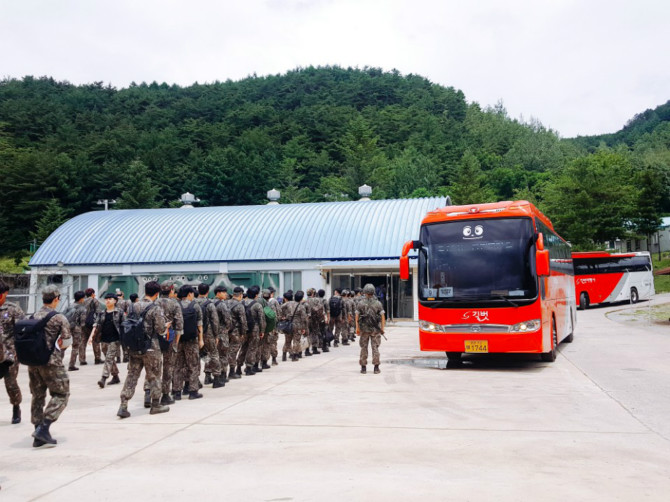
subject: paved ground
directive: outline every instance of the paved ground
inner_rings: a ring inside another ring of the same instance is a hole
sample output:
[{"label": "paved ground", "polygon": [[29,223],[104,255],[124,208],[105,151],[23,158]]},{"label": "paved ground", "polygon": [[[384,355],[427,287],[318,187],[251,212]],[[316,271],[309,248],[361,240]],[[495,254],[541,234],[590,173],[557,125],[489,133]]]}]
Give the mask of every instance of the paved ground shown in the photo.
[{"label": "paved ground", "polygon": [[[344,347],[294,363],[284,363],[263,374],[232,382],[222,389],[204,389],[205,399],[177,403],[168,414],[149,416],[138,394],[130,405],[131,419],[117,420],[119,386],[97,389],[101,366],[88,366],[72,375],[72,395],[69,406],[52,430],[60,445],[52,450],[31,449],[27,372],[22,369],[24,423],[15,425],[0,421],[0,500],[173,500],[187,496],[191,500],[464,500],[669,500],[670,483],[670,326],[620,323],[604,315],[630,307],[621,305],[580,311],[574,344],[563,344],[556,363],[542,363],[535,356],[469,357],[462,368],[445,370],[443,355],[418,352],[414,325],[392,327],[382,347],[382,375],[358,374],[357,347]],[[8,420],[11,412],[5,392],[0,393],[0,408]],[[670,302],[669,295],[659,295],[655,303]]]}]

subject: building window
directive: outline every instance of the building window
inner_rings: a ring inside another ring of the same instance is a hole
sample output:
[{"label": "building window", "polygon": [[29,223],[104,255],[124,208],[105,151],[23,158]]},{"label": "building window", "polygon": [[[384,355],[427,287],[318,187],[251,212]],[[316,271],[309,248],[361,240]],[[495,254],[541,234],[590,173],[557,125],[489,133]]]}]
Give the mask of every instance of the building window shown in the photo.
[{"label": "building window", "polygon": [[284,291],[292,290],[295,292],[302,289],[302,274],[300,271],[294,272],[284,272]]}]

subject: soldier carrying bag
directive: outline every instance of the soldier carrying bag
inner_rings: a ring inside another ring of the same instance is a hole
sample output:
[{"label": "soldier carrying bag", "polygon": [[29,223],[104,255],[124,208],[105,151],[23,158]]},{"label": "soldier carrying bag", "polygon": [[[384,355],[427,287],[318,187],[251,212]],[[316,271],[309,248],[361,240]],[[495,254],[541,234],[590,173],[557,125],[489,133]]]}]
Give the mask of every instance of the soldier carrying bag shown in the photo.
[{"label": "soldier carrying bag", "polygon": [[17,321],[14,328],[14,335],[16,355],[20,363],[31,366],[42,366],[47,364],[55,348],[57,337],[53,342],[50,347],[47,346],[45,329],[46,325],[51,318],[57,314],[55,310],[49,312],[46,316],[40,319],[35,319],[33,315],[30,318]]},{"label": "soldier carrying bag", "polygon": [[121,343],[128,350],[142,354],[146,353],[151,346],[151,336],[144,331],[144,319],[148,311],[156,305],[152,303],[144,309],[140,315],[136,316],[133,309],[131,314],[121,323]]},{"label": "soldier carrying bag", "polygon": [[293,314],[290,320],[287,319],[279,321],[277,324],[277,330],[282,333],[292,335],[294,331],[293,320],[300,305],[298,304],[295,309]]}]

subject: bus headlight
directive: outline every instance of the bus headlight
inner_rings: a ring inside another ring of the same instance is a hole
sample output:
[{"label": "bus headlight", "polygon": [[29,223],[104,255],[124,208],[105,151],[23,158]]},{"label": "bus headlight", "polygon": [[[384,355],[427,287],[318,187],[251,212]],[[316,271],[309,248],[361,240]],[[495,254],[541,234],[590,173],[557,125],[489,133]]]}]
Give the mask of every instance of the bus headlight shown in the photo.
[{"label": "bus headlight", "polygon": [[421,320],[420,322],[419,320],[419,326],[421,330],[431,332],[445,332],[445,328],[444,326],[439,324]]},{"label": "bus headlight", "polygon": [[532,320],[519,323],[514,325],[510,327],[510,332],[515,333],[524,333],[536,331],[541,328],[541,322],[538,318],[538,320]]}]

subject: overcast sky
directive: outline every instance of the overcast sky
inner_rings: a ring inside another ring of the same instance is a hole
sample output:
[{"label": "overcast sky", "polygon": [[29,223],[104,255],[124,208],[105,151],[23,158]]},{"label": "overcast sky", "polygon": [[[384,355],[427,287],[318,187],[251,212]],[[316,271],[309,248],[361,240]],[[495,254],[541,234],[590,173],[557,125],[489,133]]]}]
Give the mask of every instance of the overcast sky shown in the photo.
[{"label": "overcast sky", "polygon": [[0,77],[47,76],[77,84],[100,81],[122,89],[133,82],[165,82],[187,86],[197,81],[202,83],[281,73],[309,65],[371,66],[424,76],[433,82],[462,90],[468,101],[487,106],[502,100],[511,118],[536,119],[565,137],[616,132],[634,115],[670,100],[670,0],[187,0],[0,0]]}]

